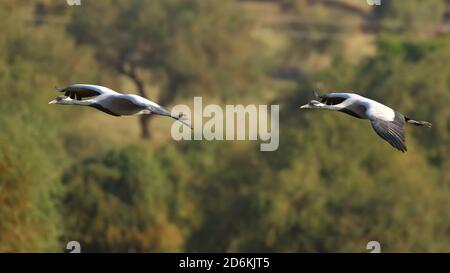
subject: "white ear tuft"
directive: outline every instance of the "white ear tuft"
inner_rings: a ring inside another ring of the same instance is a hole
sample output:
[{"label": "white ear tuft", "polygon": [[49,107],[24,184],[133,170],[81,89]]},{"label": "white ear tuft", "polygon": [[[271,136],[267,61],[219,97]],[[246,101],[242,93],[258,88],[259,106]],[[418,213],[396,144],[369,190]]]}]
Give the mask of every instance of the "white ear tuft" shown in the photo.
[{"label": "white ear tuft", "polygon": [[317,98],[315,99],[319,98],[319,94],[317,88],[314,88],[313,90],[313,94],[314,98]]}]

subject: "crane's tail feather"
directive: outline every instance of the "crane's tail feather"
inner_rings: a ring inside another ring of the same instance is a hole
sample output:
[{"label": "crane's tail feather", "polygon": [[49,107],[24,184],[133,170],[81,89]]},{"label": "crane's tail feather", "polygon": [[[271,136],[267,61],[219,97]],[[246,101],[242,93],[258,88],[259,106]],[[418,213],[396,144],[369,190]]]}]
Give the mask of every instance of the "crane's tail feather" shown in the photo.
[{"label": "crane's tail feather", "polygon": [[193,129],[192,125],[191,125],[189,120],[185,114],[181,113],[177,116],[175,115],[171,115],[171,117],[178,121],[187,126],[191,129]]},{"label": "crane's tail feather", "polygon": [[407,119],[407,122],[412,124],[416,126],[424,126],[428,128],[432,128],[432,123],[425,121],[418,121],[410,119]]},{"label": "crane's tail feather", "polygon": [[150,112],[156,114],[170,117],[176,120],[185,125],[191,129],[193,129],[192,125],[190,123],[189,119],[182,113],[178,114],[172,113],[168,110],[165,108],[161,106],[157,107],[154,107],[149,109]]}]

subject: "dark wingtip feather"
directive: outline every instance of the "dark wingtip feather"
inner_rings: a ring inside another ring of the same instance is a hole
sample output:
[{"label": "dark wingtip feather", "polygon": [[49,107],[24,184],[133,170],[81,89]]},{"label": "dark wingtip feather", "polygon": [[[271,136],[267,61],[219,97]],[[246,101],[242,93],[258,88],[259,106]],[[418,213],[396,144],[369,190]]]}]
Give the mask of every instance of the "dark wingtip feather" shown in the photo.
[{"label": "dark wingtip feather", "polygon": [[381,120],[372,120],[371,123],[374,130],[380,137],[386,141],[393,147],[403,153],[407,151],[407,148],[405,144],[405,138],[404,133],[402,127],[398,126],[394,123]]}]

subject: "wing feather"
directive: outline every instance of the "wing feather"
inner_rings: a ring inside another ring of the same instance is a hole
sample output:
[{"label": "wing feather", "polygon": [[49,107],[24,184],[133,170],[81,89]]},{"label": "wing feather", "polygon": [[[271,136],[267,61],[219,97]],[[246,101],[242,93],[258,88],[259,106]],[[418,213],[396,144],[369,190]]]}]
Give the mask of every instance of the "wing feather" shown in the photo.
[{"label": "wing feather", "polygon": [[372,119],[371,124],[374,130],[378,135],[389,143],[395,148],[403,152],[407,152],[407,148],[405,144],[405,134],[403,128],[396,123],[383,120],[379,119]]}]

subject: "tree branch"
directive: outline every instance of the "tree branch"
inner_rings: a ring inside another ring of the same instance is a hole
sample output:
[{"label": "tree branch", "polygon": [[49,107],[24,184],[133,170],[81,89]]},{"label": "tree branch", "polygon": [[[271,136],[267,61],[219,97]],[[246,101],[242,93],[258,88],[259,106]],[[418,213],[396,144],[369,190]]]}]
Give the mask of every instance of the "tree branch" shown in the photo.
[{"label": "tree branch", "polygon": [[[117,68],[119,72],[125,75],[131,79],[135,85],[138,91],[139,95],[145,98],[147,98],[144,82],[141,80],[137,74],[136,69],[134,66],[129,66],[131,67],[127,69],[125,64],[124,62],[120,62]],[[141,115],[140,117],[141,137],[144,139],[150,139],[149,123],[150,119],[154,115]]]}]

